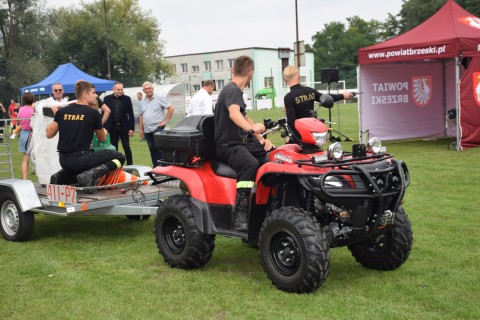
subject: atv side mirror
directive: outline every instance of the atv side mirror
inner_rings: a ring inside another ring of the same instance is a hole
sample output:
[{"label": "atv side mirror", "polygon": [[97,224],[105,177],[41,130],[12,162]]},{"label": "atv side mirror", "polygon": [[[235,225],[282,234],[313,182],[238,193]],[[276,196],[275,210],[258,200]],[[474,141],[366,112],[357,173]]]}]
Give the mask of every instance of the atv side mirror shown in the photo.
[{"label": "atv side mirror", "polygon": [[274,126],[274,122],[269,118],[264,118],[263,123],[264,121],[264,125],[266,129],[272,128]]},{"label": "atv side mirror", "polygon": [[332,108],[334,106],[334,102],[333,98],[329,95],[327,94],[323,94],[320,98],[319,102],[321,106],[325,107],[326,108]]}]

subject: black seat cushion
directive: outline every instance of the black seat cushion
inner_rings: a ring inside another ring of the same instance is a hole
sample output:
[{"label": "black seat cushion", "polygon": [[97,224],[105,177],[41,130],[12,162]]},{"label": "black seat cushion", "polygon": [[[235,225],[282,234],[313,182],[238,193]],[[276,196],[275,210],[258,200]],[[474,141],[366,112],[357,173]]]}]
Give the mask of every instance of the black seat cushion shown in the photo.
[{"label": "black seat cushion", "polygon": [[225,163],[218,160],[213,160],[211,164],[211,166],[214,172],[219,176],[235,179],[237,178],[237,174],[236,173],[230,166]]}]

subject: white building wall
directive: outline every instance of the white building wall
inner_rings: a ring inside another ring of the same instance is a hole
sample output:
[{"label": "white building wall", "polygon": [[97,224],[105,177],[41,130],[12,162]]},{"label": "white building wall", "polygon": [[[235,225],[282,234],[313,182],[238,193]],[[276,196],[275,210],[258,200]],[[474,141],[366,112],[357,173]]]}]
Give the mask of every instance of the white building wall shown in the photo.
[{"label": "white building wall", "polygon": [[[278,55],[278,48],[263,48],[255,47],[232,50],[172,56],[164,57],[168,62],[175,65],[176,74],[165,79],[166,83],[185,83],[187,101],[189,96],[193,95],[198,91],[194,89],[195,85],[201,88],[202,81],[207,80],[215,80],[217,86],[216,90],[213,94],[213,96],[220,94],[219,81],[223,81],[224,86],[230,81],[232,77],[229,64],[229,60],[233,60],[241,55],[246,55],[252,57],[255,62],[255,72],[249,88],[245,88],[244,93],[246,97],[254,107],[253,98],[257,92],[265,87],[265,78],[270,77],[274,77],[274,84],[277,95],[275,99],[275,105],[278,107],[283,107],[283,97],[289,92],[289,88],[284,85],[282,73],[282,62]],[[313,82],[314,68],[314,56],[312,52],[307,52],[305,55],[306,66],[300,68],[302,77],[305,77],[306,82]],[[216,61],[223,61],[223,68],[217,70]],[[205,70],[204,62],[210,61],[211,70]],[[290,55],[289,64],[294,64],[293,49]],[[187,65],[187,72],[182,72],[182,63]],[[194,72],[192,66],[198,66],[199,70]]]}]

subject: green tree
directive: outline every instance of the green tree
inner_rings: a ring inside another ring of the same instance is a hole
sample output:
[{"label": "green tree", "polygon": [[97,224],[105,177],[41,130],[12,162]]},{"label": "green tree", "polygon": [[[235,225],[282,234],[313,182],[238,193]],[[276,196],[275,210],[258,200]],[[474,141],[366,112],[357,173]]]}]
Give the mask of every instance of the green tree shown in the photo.
[{"label": "green tree", "polygon": [[366,21],[357,16],[353,17],[347,18],[348,28],[342,23],[338,22],[333,22],[326,24],[324,30],[315,34],[312,38],[314,42],[312,48],[314,52],[315,58],[314,66],[316,71],[315,77],[316,81],[320,81],[320,73],[322,68],[329,68],[334,67],[339,68],[341,79],[345,79],[347,87],[356,87],[356,70],[358,59],[358,48],[364,47],[375,43],[381,39],[381,35],[380,31],[381,23],[375,20]]},{"label": "green tree", "polygon": [[381,35],[382,41],[384,41],[395,37],[399,35],[402,31],[402,25],[400,19],[400,14],[394,15],[390,13],[389,12],[387,19],[383,22],[381,24]]},{"label": "green tree", "polygon": [[100,78],[108,78],[107,44],[109,53],[111,79],[122,81],[127,86],[137,86],[147,79],[153,81],[158,80],[161,73],[171,74],[171,67],[163,58],[163,42],[158,39],[161,32],[155,19],[151,14],[141,10],[137,0],[110,0],[106,1],[97,1],[89,4],[85,4],[82,8],[73,10],[62,8],[53,13],[58,31],[53,45],[50,49],[49,62],[56,65],[68,62],[73,63],[86,72]]},{"label": "green tree", "polygon": [[44,32],[46,30],[46,11],[42,4],[35,0],[5,0],[0,2],[0,98],[7,100],[14,98],[18,101],[18,89],[42,78],[47,73],[47,69],[42,61],[44,56],[44,49],[50,38],[50,34]]},{"label": "green tree", "polygon": [[[421,0],[411,0],[405,1],[399,14],[401,24],[401,28],[402,32],[408,31],[425,21],[437,12],[448,0],[433,0],[429,1]],[[477,0],[456,0],[457,4],[476,16],[480,16],[480,2]]]}]

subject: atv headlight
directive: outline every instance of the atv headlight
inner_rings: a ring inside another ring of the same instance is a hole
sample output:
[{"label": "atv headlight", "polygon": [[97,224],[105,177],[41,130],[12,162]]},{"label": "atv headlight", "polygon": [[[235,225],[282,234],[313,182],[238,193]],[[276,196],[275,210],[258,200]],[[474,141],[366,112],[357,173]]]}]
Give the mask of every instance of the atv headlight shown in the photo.
[{"label": "atv headlight", "polygon": [[340,142],[336,142],[328,146],[328,153],[329,157],[334,159],[337,160],[341,158],[343,154],[343,147]]},{"label": "atv headlight", "polygon": [[381,140],[377,137],[372,137],[368,142],[368,147],[369,151],[373,152],[375,154],[379,154],[382,149],[382,145]]},{"label": "atv headlight", "polygon": [[327,136],[328,132],[321,133],[319,132],[312,132],[312,134],[316,142],[316,145],[319,146],[324,145],[327,141]]},{"label": "atv headlight", "polygon": [[325,185],[326,187],[335,188],[343,188],[344,186],[344,182],[337,177],[333,176],[329,176],[325,178]]}]

